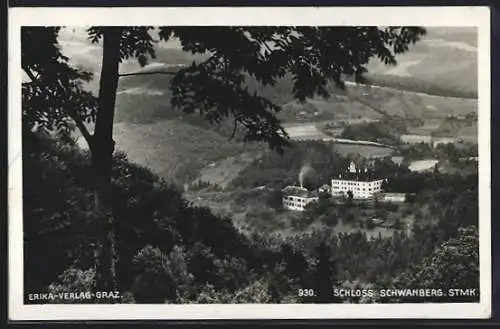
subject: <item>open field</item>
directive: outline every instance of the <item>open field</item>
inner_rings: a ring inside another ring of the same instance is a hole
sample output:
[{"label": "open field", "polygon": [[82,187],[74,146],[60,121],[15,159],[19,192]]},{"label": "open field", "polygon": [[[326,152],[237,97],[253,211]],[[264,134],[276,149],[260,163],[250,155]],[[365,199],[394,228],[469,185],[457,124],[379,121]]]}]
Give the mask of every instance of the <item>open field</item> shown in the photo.
[{"label": "open field", "polygon": [[301,140],[310,139],[323,139],[329,137],[317,128],[317,123],[306,123],[304,124],[285,124],[284,127],[287,133],[291,139]]},{"label": "open field", "polygon": [[473,124],[475,125],[461,127],[457,133],[457,135],[465,140],[469,140],[467,141],[473,140],[477,141],[478,137],[478,126],[477,124]]},{"label": "open field", "polygon": [[430,135],[430,134],[438,129],[442,120],[443,119],[426,119],[423,125],[418,127],[408,127],[408,134],[419,135]]},{"label": "open field", "polygon": [[[382,110],[389,115],[396,115],[404,117],[416,117],[426,119],[439,119],[444,118],[450,115],[459,116],[465,115],[471,112],[477,113],[477,99],[436,96],[427,94],[399,90],[392,88],[372,86],[368,86],[350,85],[347,92],[351,95],[349,99],[358,99]],[[378,114],[373,114],[374,119],[378,117]],[[367,111],[366,113],[368,117],[371,112]]]},{"label": "open field", "polygon": [[[425,121],[422,127],[410,127],[409,134],[422,135],[429,135],[440,128],[441,123],[450,116],[461,117],[471,113],[477,113],[477,99],[472,99],[445,97],[406,92],[390,88],[381,88],[370,86],[349,85],[348,90],[348,95],[335,95],[328,99],[317,98],[308,100],[299,106],[296,102],[285,104],[279,116],[289,127],[292,136],[322,136],[314,130],[313,123],[334,122],[341,124],[354,124],[358,122],[364,122],[380,120],[384,114],[391,116],[397,116],[409,119],[417,119]],[[459,135],[472,135],[467,129]],[[300,129],[296,123],[300,123],[304,126]]]},{"label": "open field", "polygon": [[430,160],[418,160],[411,162],[408,168],[412,171],[417,172],[431,170],[435,167],[434,166],[440,161],[432,159]]},{"label": "open field", "polygon": [[254,150],[260,146],[253,144],[243,144],[228,140],[217,133],[174,120],[167,120],[149,124],[135,124],[121,123],[115,124],[114,132],[118,150],[125,151],[131,161],[147,167],[164,178],[181,184],[191,181],[199,175],[200,170],[211,163]]},{"label": "open field", "polygon": [[[335,143],[335,150],[344,156],[351,153],[358,153],[366,157],[391,155],[390,154],[394,151],[390,148],[368,145],[360,145],[348,143]],[[308,124],[296,125],[286,125],[286,131],[292,139],[299,140],[333,140],[333,138],[325,134],[318,129],[317,124]]]},{"label": "open field", "polygon": [[389,148],[371,146],[365,145],[343,144],[335,144],[335,150],[344,157],[351,153],[355,154],[358,153],[365,157],[382,157],[390,155],[393,153],[393,150]]},{"label": "open field", "polygon": [[239,173],[243,169],[258,158],[262,152],[258,151],[251,151],[232,156],[210,164],[202,169],[198,178],[201,181],[216,185],[224,189]]}]

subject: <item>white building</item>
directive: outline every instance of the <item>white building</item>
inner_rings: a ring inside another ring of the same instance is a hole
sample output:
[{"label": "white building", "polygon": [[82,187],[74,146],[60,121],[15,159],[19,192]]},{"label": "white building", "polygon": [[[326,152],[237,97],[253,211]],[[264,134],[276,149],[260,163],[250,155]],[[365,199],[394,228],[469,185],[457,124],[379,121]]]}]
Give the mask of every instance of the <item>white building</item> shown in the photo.
[{"label": "white building", "polygon": [[339,175],[339,177],[331,180],[331,192],[332,196],[348,196],[351,192],[353,199],[371,199],[376,194],[382,192],[382,185],[385,179],[378,179],[371,174],[366,168],[362,171],[356,170],[355,164],[351,162],[348,172],[343,175]]},{"label": "white building", "polygon": [[331,189],[330,185],[326,184],[323,184],[322,186],[318,188],[318,192],[322,193],[326,193],[330,194],[331,193]]},{"label": "white building", "polygon": [[343,195],[348,196],[351,191],[353,199],[368,199],[372,198],[374,194],[382,192],[383,179],[379,180],[363,180],[345,179],[339,178],[337,179],[332,179],[331,186],[332,192],[332,196],[336,196]]},{"label": "white building", "polygon": [[382,202],[386,202],[403,203],[406,201],[406,194],[404,193],[381,193],[379,197],[378,195],[378,201]]},{"label": "white building", "polygon": [[296,186],[287,186],[282,190],[283,196],[282,200],[283,206],[286,209],[298,211],[304,211],[306,206],[310,204],[319,200],[317,193],[309,191],[305,188]]}]

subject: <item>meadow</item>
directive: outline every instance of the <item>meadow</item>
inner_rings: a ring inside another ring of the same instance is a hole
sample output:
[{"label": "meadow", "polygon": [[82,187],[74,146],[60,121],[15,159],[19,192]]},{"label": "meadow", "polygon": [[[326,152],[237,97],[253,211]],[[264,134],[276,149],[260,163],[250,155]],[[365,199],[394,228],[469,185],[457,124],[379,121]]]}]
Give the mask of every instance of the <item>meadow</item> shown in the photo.
[{"label": "meadow", "polygon": [[360,154],[365,157],[370,158],[375,158],[388,156],[393,154],[393,150],[389,148],[371,146],[367,145],[342,144],[341,144],[335,144],[335,149],[339,154],[343,156],[347,156],[350,154]]},{"label": "meadow", "polygon": [[256,144],[245,144],[235,141],[230,141],[216,132],[204,129],[175,120],[164,120],[148,124],[115,123],[114,134],[117,149],[126,152],[129,160],[147,167],[160,176],[179,185],[188,183],[197,178],[201,170],[211,164],[249,151],[262,149],[263,145]]}]

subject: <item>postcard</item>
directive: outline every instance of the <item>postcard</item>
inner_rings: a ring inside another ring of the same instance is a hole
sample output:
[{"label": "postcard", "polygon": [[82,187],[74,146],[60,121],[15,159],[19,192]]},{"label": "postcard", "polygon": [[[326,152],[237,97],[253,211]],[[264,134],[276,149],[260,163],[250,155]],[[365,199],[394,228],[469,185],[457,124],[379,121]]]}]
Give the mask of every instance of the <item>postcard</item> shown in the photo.
[{"label": "postcard", "polygon": [[10,8],[9,13],[9,261],[9,316],[11,320],[156,320],[265,319],[488,318],[491,312],[490,171],[490,19],[488,7],[253,7],[131,8]]}]

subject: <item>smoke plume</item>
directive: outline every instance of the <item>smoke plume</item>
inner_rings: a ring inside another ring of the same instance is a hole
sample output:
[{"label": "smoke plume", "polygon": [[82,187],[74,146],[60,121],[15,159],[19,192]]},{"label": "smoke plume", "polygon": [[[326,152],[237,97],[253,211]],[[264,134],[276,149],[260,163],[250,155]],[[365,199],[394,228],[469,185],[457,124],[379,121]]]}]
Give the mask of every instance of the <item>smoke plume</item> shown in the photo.
[{"label": "smoke plume", "polygon": [[310,173],[314,171],[313,170],[310,165],[303,165],[300,171],[299,175],[299,179],[300,187],[303,187],[304,182],[304,178]]}]

